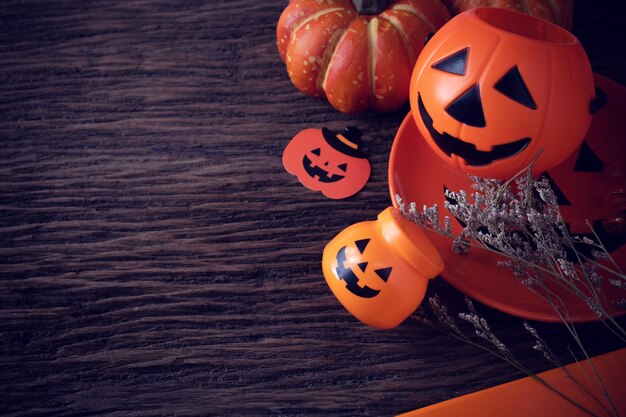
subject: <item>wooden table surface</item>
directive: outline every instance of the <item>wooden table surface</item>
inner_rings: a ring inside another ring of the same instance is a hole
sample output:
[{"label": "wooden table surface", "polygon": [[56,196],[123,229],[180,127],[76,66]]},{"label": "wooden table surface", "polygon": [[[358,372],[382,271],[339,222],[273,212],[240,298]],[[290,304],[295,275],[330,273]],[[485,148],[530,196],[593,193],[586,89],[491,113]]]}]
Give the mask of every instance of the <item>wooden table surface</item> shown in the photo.
[{"label": "wooden table surface", "polygon": [[[101,1],[45,2],[4,0],[0,6],[0,413],[12,416],[155,416],[159,415],[272,416],[390,416],[514,379],[521,374],[498,359],[411,319],[392,331],[375,331],[359,323],[340,306],[323,281],[320,264],[322,248],[339,230],[358,221],[371,219],[389,204],[386,168],[393,137],[408,107],[390,114],[341,115],[323,101],[305,97],[292,86],[275,47],[275,25],[286,1]],[[327,126],[338,131],[350,123],[365,131],[364,144],[373,166],[371,179],[362,192],[344,201],[332,201],[299,185],[281,166],[282,150],[290,138],[303,128]],[[609,3],[578,1],[574,31],[586,47],[595,70],[624,84],[626,80],[623,16],[612,11]],[[532,343],[518,319],[480,305],[480,311],[530,368],[537,371],[552,367],[530,348]],[[597,325],[584,325],[592,354],[617,347]],[[429,288],[454,310],[463,303],[461,294],[440,279]],[[568,350],[564,331],[558,325],[536,324],[561,353]]]}]

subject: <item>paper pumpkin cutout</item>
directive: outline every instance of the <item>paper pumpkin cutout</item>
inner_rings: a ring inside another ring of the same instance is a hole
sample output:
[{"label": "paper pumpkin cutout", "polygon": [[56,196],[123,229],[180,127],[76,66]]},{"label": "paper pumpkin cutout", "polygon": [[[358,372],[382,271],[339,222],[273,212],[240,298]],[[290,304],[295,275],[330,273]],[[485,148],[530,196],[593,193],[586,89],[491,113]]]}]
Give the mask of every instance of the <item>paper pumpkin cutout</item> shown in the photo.
[{"label": "paper pumpkin cutout", "polygon": [[327,128],[317,129],[307,129],[300,132],[290,141],[283,153],[283,164],[286,170],[297,178],[305,187],[315,191],[320,191],[327,197],[333,199],[342,199],[352,196],[362,189],[369,179],[371,169],[370,164],[365,155],[358,149],[361,133],[357,128],[348,127],[341,133],[335,134]]},{"label": "paper pumpkin cutout", "polygon": [[446,163],[466,173],[488,178],[508,179],[527,166],[542,152],[534,167],[534,172],[538,174],[561,163],[579,147],[590,124],[596,95],[590,64],[580,42],[566,30],[547,21],[505,9],[479,8],[460,14],[441,28],[426,45],[415,66],[410,87],[411,112],[421,133],[427,142]]}]

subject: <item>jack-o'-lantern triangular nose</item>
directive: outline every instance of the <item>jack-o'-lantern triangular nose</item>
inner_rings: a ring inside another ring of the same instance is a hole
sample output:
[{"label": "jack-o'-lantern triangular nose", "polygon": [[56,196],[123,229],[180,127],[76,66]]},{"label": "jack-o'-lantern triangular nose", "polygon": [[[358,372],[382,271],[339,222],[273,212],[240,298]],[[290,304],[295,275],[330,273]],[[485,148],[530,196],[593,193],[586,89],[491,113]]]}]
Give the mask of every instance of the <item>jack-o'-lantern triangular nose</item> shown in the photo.
[{"label": "jack-o'-lantern triangular nose", "polygon": [[462,94],[445,109],[448,114],[460,122],[475,127],[485,127],[486,125],[480,93],[479,85],[475,83],[472,87]]}]

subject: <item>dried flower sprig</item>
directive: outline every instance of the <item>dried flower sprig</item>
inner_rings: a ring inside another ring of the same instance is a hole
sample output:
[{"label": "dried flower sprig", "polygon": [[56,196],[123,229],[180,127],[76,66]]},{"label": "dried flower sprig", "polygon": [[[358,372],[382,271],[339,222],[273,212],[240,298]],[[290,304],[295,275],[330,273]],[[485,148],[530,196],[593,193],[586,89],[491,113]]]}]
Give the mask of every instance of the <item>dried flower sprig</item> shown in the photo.
[{"label": "dried flower sprig", "polygon": [[[572,237],[562,218],[556,196],[546,178],[535,179],[531,174],[532,165],[506,182],[471,176],[473,193],[445,190],[445,208],[463,227],[458,235],[453,234],[451,216],[441,216],[437,205],[423,207],[421,212],[413,202],[407,207],[400,196],[395,196],[400,209],[406,217],[423,227],[450,238],[454,253],[464,253],[475,247],[494,252],[504,257],[497,265],[509,268],[513,276],[552,307],[590,364],[596,385],[606,399],[605,403],[594,397],[563,365],[532,326],[525,322],[524,327],[536,341],[533,348],[565,372],[566,376],[597,402],[608,415],[619,416],[602,380],[580,339],[577,329],[572,322],[566,304],[553,289],[556,284],[560,292],[565,291],[579,298],[622,342],[626,342],[626,330],[613,318],[605,294],[606,286],[621,290],[626,289],[626,276],[601,241],[592,226],[587,223],[595,239]],[[541,383],[590,415],[596,415],[556,390],[521,364],[491,330],[485,320],[478,316],[470,300],[466,301],[469,312],[460,313],[458,317],[472,325],[477,336],[489,342],[495,349],[485,347],[466,336],[459,328],[436,296],[430,299],[430,307],[443,329],[454,337],[493,353]],[[613,302],[613,307],[626,308],[625,298]],[[420,320],[427,324],[432,322],[422,315]]]},{"label": "dried flower sprig", "polygon": [[[459,235],[453,235],[451,216],[443,216],[442,222],[438,206],[425,206],[419,212],[415,203],[410,203],[408,209],[400,196],[396,196],[401,211],[411,220],[452,240],[452,248],[455,253],[463,253],[474,247],[494,252],[505,258],[497,265],[507,267],[520,282],[548,303],[557,303],[565,319],[569,321],[567,307],[553,291],[554,285],[582,300],[597,317],[603,320],[620,339],[626,342],[626,330],[615,320],[610,312],[603,288],[604,283],[622,290],[626,285],[626,277],[599,239],[572,238],[561,216],[556,196],[545,178],[534,179],[529,170],[508,182],[471,176],[474,191],[470,196],[464,191],[445,191],[445,209],[463,226]],[[618,299],[612,305],[618,308],[626,304],[626,300]],[[599,271],[610,276],[607,281],[602,278]]]},{"label": "dried flower sprig", "polygon": [[[489,342],[494,348],[489,347],[467,336],[449,313],[446,306],[442,304],[438,295],[428,298],[430,310],[437,319],[440,329],[457,339],[494,355],[503,360],[518,370],[529,376],[568,402],[591,416],[599,417],[596,413],[564,394],[549,383],[526,367],[493,332],[488,325],[487,321],[479,316],[471,300],[465,297],[468,312],[458,312],[458,317],[472,325],[477,336]],[[562,369],[566,377],[590,397],[610,416],[619,417],[619,413],[601,381],[600,375],[593,368],[599,382],[596,384],[607,401],[606,403],[601,401],[567,369],[539,335],[536,329],[524,321],[524,327],[535,340],[533,349],[538,351],[548,360]],[[424,308],[420,308],[415,318],[420,322],[431,327],[436,327]]]}]

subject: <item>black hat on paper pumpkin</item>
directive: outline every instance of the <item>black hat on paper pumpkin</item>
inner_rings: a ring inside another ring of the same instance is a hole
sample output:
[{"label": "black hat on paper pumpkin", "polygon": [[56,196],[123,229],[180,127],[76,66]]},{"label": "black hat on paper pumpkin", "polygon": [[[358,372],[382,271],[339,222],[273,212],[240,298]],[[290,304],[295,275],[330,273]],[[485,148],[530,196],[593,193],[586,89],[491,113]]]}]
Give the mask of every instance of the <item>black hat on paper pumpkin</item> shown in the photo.
[{"label": "black hat on paper pumpkin", "polygon": [[336,150],[350,156],[357,158],[366,158],[366,156],[358,149],[362,134],[360,130],[352,126],[348,126],[340,133],[335,134],[329,129],[325,127],[321,129],[324,138],[329,145]]}]

